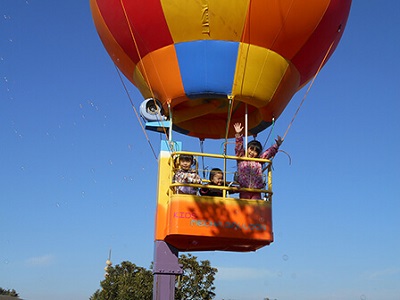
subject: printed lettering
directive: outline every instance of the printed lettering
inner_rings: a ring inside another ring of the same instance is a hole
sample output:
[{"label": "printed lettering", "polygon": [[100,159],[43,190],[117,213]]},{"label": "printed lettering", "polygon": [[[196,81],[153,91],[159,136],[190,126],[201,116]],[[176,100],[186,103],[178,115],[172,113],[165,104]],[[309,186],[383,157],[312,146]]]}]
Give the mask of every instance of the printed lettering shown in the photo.
[{"label": "printed lettering", "polygon": [[227,221],[225,222],[218,221],[202,220],[198,220],[192,219],[190,222],[190,226],[203,227],[216,227],[230,229],[236,230],[255,231],[266,231],[268,227],[264,224],[248,224],[244,223],[240,224],[241,223]]},{"label": "printed lettering", "polygon": [[174,218],[191,219],[195,219],[197,218],[195,213],[186,211],[186,212],[184,211],[182,212],[173,212],[173,216]]}]

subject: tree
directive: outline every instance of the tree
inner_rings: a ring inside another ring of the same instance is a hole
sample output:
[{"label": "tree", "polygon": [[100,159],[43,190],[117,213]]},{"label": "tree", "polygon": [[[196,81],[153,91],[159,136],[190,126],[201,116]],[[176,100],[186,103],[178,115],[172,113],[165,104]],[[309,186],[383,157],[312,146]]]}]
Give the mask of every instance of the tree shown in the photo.
[{"label": "tree", "polygon": [[9,290],[8,288],[8,290],[1,288],[0,289],[0,295],[5,295],[13,297],[17,297],[19,296],[17,292],[13,289]]},{"label": "tree", "polygon": [[[134,299],[141,300],[151,300],[153,289],[153,276],[152,271],[138,266],[128,261],[125,261],[115,267],[109,266],[107,269],[107,276],[101,283],[102,290],[97,290],[90,298],[90,300],[130,300]],[[190,255],[182,255],[179,259],[179,263],[183,265],[183,274],[177,277],[175,295],[175,299],[206,300],[212,300],[215,296],[214,277],[217,272],[217,268],[212,268],[208,260],[198,262],[197,257]]]},{"label": "tree", "polygon": [[151,271],[141,267],[139,267],[129,261],[125,261],[120,264],[122,265],[111,266],[106,269],[108,274],[101,284],[102,289],[95,292],[90,298],[92,300],[130,300],[135,299],[152,300],[152,284],[153,276]]},{"label": "tree", "polygon": [[183,266],[183,273],[178,280],[177,285],[175,291],[175,299],[196,300],[209,300],[215,297],[214,289],[215,290],[214,284],[215,274],[219,271],[215,268],[211,267],[209,260],[201,261],[199,264],[197,261],[197,257],[190,254],[187,255],[189,256],[183,255],[180,257],[179,261]]}]

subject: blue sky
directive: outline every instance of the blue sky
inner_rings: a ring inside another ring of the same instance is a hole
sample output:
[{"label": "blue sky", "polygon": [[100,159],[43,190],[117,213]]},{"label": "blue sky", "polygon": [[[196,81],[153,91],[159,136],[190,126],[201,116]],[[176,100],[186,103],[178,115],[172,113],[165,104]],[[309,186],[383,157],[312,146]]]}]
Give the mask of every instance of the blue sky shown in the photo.
[{"label": "blue sky", "polygon": [[[114,66],[103,47],[93,25],[88,1],[0,0],[0,208],[0,287],[14,289],[26,300],[86,300],[99,287],[110,247],[114,264],[127,260],[148,268],[153,258],[153,237],[157,162],[134,114]],[[400,196],[400,139],[400,102],[399,59],[400,5],[398,1],[354,0],[343,38],[335,53],[319,75],[287,136],[282,148],[291,156],[292,164],[283,153],[274,160],[274,243],[254,253],[207,252],[194,254],[201,259],[208,259],[219,271],[216,279],[217,299],[226,299],[333,300],[400,300]],[[296,95],[279,119],[274,131],[277,135],[284,133],[304,94],[304,89]],[[185,149],[199,151],[198,141],[175,134],[175,138],[183,141]],[[128,88],[137,108],[143,99],[129,83]],[[150,141],[158,154],[160,135],[149,132]],[[218,151],[220,142],[206,142],[205,151]],[[265,140],[267,132],[258,137]]]}]

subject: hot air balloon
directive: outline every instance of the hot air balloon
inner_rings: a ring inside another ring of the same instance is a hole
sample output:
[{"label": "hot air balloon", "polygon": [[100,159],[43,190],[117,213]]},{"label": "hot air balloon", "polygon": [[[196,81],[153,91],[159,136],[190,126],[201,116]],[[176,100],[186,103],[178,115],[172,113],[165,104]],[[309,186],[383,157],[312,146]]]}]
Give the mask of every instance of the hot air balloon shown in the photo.
[{"label": "hot air balloon", "polygon": [[[267,128],[279,117],[295,93],[311,80],[334,52],[345,28],[352,0],[118,0],[90,0],[93,19],[99,35],[114,64],[138,89],[145,100],[141,106],[142,116],[150,123],[156,123],[162,128],[167,125],[173,130],[186,135],[200,138],[225,139],[233,137],[236,131],[229,125],[246,120],[246,134],[255,135]],[[272,188],[271,161],[265,160],[267,170],[265,188],[266,200],[246,200],[228,197],[228,193],[236,191],[227,178],[222,188],[224,197],[214,197],[179,194],[174,193],[176,185],[171,180],[175,166],[174,162],[176,157],[183,154],[181,143],[170,141],[162,143],[159,159],[158,190],[155,236],[155,274],[180,274],[176,256],[178,251],[224,250],[229,251],[254,251],[273,242],[271,203]],[[197,154],[225,161],[239,159],[225,155],[207,154]],[[172,281],[165,285],[175,285]]]},{"label": "hot air balloon", "polygon": [[[332,54],[342,36],[347,20],[352,0],[200,0],[194,1],[170,0],[90,0],[94,22],[100,37],[113,62],[138,89],[146,100],[142,103],[141,110],[148,122],[169,121],[175,131],[191,136],[202,138],[228,138],[235,135],[229,124],[243,121],[244,115],[248,121],[246,133],[255,135],[269,126],[274,118],[278,118],[294,94],[312,78]],[[253,251],[273,241],[270,207],[258,203],[251,207],[248,202],[238,207],[236,202],[230,206],[225,201],[222,208],[229,211],[225,218],[205,212],[218,211],[219,207],[202,207],[198,202],[195,210],[191,204],[194,196],[182,195],[170,195],[163,201],[158,197],[158,217],[155,239],[167,240],[181,251],[210,250]],[[169,151],[166,156],[165,169],[160,167],[159,176],[159,193],[163,194],[166,185],[172,194],[174,188],[171,184],[173,157]],[[271,173],[268,173],[265,193],[269,199],[272,193]],[[216,232],[224,232],[217,241],[207,240],[204,236],[217,236]],[[256,214],[262,215],[262,222],[247,217]],[[176,208],[171,197],[179,197]],[[264,224],[259,232],[255,231],[257,224]],[[229,226],[236,232],[230,236]],[[196,224],[193,220],[206,220]],[[177,217],[176,212],[187,217]],[[174,151],[182,149],[176,146]]]},{"label": "hot air balloon", "polygon": [[115,64],[139,90],[145,99],[149,98],[156,99],[162,106],[166,117],[170,119],[174,130],[187,135],[202,138],[216,138],[231,137],[235,134],[231,129],[226,133],[227,119],[230,123],[241,122],[247,106],[248,118],[248,132],[254,135],[270,126],[272,118],[278,118],[294,94],[314,76],[327,53],[330,57],[341,38],[349,12],[351,0],[203,0],[193,1],[171,0],[90,0],[91,7],[96,28],[104,45]]}]

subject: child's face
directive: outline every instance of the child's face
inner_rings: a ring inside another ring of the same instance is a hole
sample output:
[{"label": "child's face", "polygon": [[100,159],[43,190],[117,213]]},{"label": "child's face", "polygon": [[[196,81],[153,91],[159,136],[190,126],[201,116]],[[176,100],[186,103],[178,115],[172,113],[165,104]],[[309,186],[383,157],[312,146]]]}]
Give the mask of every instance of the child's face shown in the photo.
[{"label": "child's face", "polygon": [[257,158],[259,154],[257,153],[259,152],[257,152],[255,147],[250,146],[249,148],[248,146],[247,152],[247,156],[250,158]]},{"label": "child's face", "polygon": [[179,165],[182,170],[188,171],[190,168],[192,164],[192,160],[184,158],[182,159],[183,158],[179,159]]},{"label": "child's face", "polygon": [[223,174],[219,173],[216,173],[212,178],[211,183],[215,185],[219,185],[219,186],[223,184]]}]

